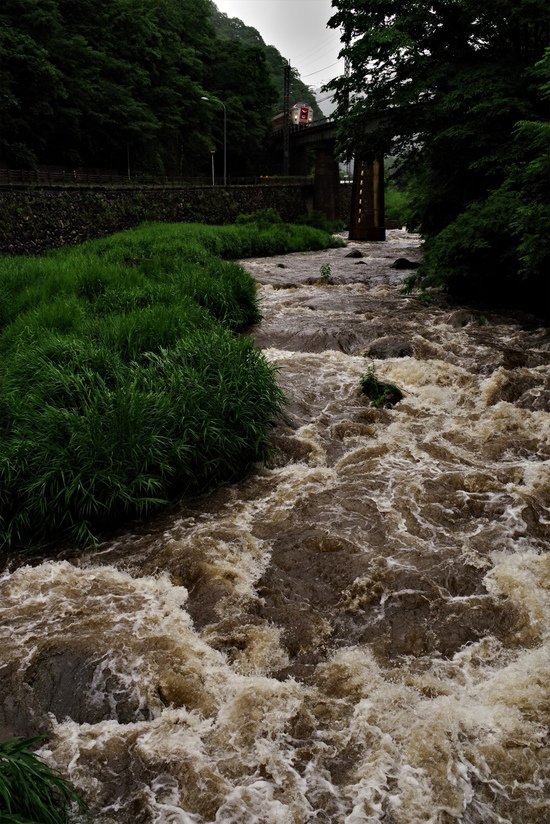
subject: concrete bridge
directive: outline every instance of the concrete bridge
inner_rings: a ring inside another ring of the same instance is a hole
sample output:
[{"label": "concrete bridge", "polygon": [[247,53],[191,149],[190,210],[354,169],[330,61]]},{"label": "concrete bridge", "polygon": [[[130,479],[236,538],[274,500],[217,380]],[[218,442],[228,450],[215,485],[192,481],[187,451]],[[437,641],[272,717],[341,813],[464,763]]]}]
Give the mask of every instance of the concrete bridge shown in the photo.
[{"label": "concrete bridge", "polygon": [[[340,179],[339,166],[335,158],[336,134],[336,121],[326,120],[292,132],[289,137],[290,151],[290,169],[295,174],[305,174],[307,170],[307,154],[309,149],[315,151],[314,209],[320,210],[331,220],[338,220],[339,212]],[[383,158],[370,162],[363,162],[360,158],[355,158],[353,183],[351,200],[349,238],[358,240],[385,241],[384,182],[384,167]],[[379,119],[374,119],[365,123],[365,131],[372,132],[379,124]]]}]

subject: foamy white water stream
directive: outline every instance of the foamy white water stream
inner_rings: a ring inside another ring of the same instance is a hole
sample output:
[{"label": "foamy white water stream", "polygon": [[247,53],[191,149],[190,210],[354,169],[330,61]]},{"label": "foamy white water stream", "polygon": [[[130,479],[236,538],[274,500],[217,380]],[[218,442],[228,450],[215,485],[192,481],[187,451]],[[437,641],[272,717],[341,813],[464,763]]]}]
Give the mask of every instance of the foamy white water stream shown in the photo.
[{"label": "foamy white water stream", "polygon": [[[348,259],[346,249],[245,262],[261,285],[265,319],[252,333],[279,370],[288,401],[287,416],[274,431],[274,464],[237,485],[180,505],[151,522],[119,534],[93,551],[67,552],[57,559],[11,568],[0,576],[2,735],[47,733],[42,754],[71,778],[103,824],[446,824],[548,824],[550,820],[550,332],[527,320],[455,306],[441,298],[429,306],[400,294],[401,273],[390,266],[397,257],[420,258],[417,237],[391,230],[387,243],[353,243],[365,257]],[[374,410],[361,392],[360,377],[373,362],[380,379],[399,385],[405,398],[392,409]],[[317,283],[321,264],[331,263],[333,284]]]}]

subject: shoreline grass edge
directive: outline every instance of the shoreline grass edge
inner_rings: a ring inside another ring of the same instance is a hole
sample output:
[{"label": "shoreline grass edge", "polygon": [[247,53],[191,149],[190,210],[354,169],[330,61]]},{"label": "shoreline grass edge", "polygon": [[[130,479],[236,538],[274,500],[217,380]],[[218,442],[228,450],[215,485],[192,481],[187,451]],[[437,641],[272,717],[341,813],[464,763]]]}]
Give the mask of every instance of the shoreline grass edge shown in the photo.
[{"label": "shoreline grass edge", "polygon": [[0,548],[15,551],[63,539],[82,545],[96,541],[104,528],[148,515],[185,494],[196,494],[242,478],[254,463],[268,460],[270,430],[285,401],[272,366],[248,338],[236,334],[261,318],[254,280],[235,259],[320,249],[343,244],[339,239],[311,227],[276,223],[270,226],[253,223],[219,227],[196,224],[149,224],[106,238],[49,253],[41,258],[0,258]]}]

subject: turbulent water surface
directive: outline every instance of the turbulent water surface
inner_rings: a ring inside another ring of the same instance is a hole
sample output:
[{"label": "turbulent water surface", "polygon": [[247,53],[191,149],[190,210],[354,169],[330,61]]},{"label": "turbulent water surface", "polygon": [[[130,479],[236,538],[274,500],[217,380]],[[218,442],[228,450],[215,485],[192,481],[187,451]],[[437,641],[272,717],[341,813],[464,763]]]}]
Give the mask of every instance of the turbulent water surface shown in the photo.
[{"label": "turbulent water surface", "polygon": [[[0,650],[2,735],[47,733],[42,755],[69,776],[105,824],[293,824],[548,823],[550,819],[550,643],[550,333],[527,319],[481,313],[439,300],[429,306],[399,293],[403,272],[390,266],[398,257],[419,260],[418,238],[396,229],[385,243],[351,243],[350,248],[250,261],[245,264],[260,284],[265,320],[250,332],[277,367],[288,399],[287,416],[274,431],[274,463],[238,485],[178,506],[159,518],[87,551],[5,570],[0,580],[3,642]],[[374,362],[379,379],[398,385],[405,398],[392,409],[375,410],[361,391],[360,377]],[[331,263],[332,283],[318,282],[321,265]],[[364,257],[347,257],[353,247]]]}]

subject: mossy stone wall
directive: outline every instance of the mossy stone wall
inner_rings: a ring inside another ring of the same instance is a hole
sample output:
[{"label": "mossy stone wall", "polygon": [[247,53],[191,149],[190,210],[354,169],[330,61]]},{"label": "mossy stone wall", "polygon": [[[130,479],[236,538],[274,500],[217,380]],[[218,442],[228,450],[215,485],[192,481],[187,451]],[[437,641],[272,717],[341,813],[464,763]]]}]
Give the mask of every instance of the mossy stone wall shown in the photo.
[{"label": "mossy stone wall", "polygon": [[[261,185],[256,186],[206,187],[173,188],[169,187],[103,188],[86,188],[82,187],[6,189],[0,191],[0,254],[11,255],[39,254],[45,250],[96,238],[134,227],[145,221],[180,222],[197,222],[209,224],[230,224],[240,214],[271,208],[276,210],[285,222],[291,222],[311,209],[313,185]],[[344,193],[342,206],[344,216],[346,198]]]}]

